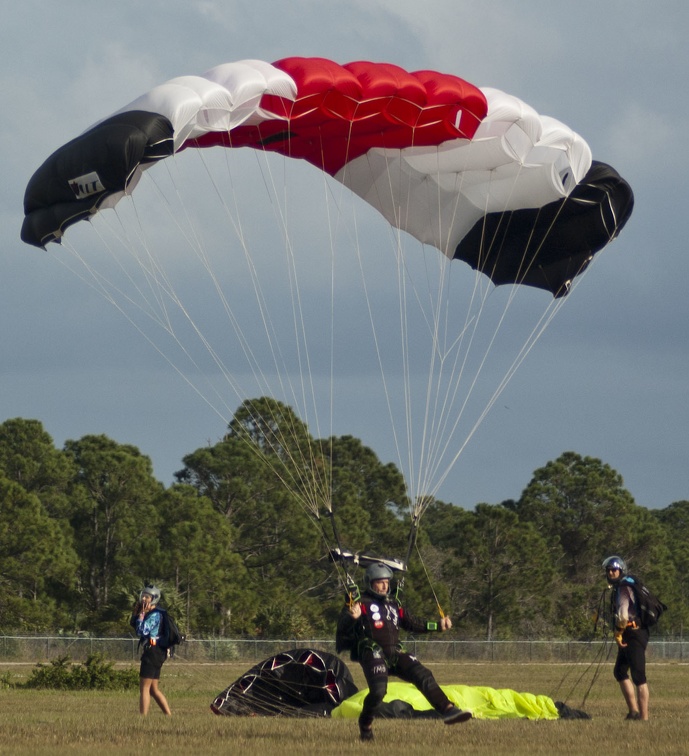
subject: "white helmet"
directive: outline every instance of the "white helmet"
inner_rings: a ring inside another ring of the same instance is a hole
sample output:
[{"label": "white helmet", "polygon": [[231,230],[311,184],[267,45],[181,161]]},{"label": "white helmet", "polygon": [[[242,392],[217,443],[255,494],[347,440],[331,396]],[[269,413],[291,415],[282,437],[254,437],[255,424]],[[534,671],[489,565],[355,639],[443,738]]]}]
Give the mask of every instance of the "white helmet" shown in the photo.
[{"label": "white helmet", "polygon": [[365,572],[364,581],[365,590],[382,597],[388,595],[389,589],[384,593],[380,593],[374,590],[372,586],[372,582],[379,580],[391,580],[393,577],[393,572],[391,568],[381,562],[370,564]]}]

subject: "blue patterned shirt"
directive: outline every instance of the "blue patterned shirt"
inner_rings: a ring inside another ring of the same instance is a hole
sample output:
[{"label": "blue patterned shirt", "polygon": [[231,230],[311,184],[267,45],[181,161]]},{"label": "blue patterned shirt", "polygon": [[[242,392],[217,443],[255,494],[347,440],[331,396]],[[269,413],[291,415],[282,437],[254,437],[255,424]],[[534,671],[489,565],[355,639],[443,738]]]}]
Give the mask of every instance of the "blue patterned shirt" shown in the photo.
[{"label": "blue patterned shirt", "polygon": [[147,613],[143,619],[136,618],[135,628],[137,636],[143,640],[147,641],[151,639],[157,639],[160,633],[162,618],[162,613],[155,608]]}]

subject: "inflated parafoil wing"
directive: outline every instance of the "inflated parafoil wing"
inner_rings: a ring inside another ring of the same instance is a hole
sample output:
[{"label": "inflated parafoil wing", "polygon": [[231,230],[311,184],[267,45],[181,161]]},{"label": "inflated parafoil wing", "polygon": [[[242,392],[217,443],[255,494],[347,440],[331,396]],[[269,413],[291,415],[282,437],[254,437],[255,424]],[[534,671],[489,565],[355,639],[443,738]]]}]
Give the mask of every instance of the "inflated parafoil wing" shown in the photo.
[{"label": "inflated parafoil wing", "polygon": [[211,705],[211,710],[218,715],[248,716],[253,715],[276,716],[329,716],[331,710],[358,690],[347,667],[337,656],[324,652],[302,648],[283,652],[269,658],[254,666],[216,697]]},{"label": "inflated parafoil wing", "polygon": [[[589,718],[586,713],[572,709],[561,703],[555,702],[548,696],[529,693],[522,693],[509,689],[497,689],[485,686],[443,685],[442,689],[453,703],[461,709],[471,711],[474,718],[481,719],[524,718],[532,720],[553,720],[563,718]],[[438,716],[424,696],[411,683],[390,682],[380,715],[389,718],[425,718]],[[368,693],[368,688],[352,696],[334,709],[330,715],[334,718],[357,718],[361,712],[363,701]]]},{"label": "inflated parafoil wing", "polygon": [[391,224],[488,275],[496,283],[525,283],[562,296],[596,253],[618,234],[633,210],[631,187],[609,166],[593,162],[585,140],[557,120],[541,115],[517,98],[494,89],[480,89],[455,76],[431,71],[409,73],[389,63],[356,62],[342,66],[323,58],[287,58],[272,64],[251,60],[222,65],[201,76],[180,77],[155,88],[55,152],[34,175],[26,189],[22,240],[40,247],[59,238],[70,225],[115,202],[134,187],[143,170],[161,158],[188,147],[247,146],[307,160],[336,178],[377,209]]},{"label": "inflated parafoil wing", "polygon": [[517,209],[510,212],[491,212],[478,220],[457,246],[455,256],[488,275],[496,285],[515,282],[549,290],[557,297],[568,293],[571,281],[587,267],[596,252],[600,251],[619,231],[630,215],[634,203],[630,187],[611,166],[592,160],[591,168],[567,197],[536,208]]}]

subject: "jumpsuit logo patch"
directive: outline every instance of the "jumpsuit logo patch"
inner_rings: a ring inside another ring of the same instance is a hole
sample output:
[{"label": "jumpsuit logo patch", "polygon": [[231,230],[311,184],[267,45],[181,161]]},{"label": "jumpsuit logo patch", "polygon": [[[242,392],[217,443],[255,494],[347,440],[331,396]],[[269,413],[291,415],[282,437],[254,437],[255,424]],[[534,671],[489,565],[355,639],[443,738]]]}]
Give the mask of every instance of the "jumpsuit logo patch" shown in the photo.
[{"label": "jumpsuit logo patch", "polygon": [[399,628],[399,613],[396,607],[390,604],[386,604],[385,608],[386,610],[386,621],[391,622],[395,628]]}]

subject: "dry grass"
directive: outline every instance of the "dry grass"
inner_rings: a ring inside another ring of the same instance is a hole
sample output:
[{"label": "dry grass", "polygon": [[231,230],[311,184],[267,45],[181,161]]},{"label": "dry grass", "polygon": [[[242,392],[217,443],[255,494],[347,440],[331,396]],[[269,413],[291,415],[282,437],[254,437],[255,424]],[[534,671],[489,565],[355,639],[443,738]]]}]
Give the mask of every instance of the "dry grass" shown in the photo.
[{"label": "dry grass", "polygon": [[[246,670],[247,665],[198,665],[172,661],[164,669],[162,684],[173,708],[173,717],[167,720],[155,709],[147,719],[138,717],[136,693],[73,693],[9,689],[0,691],[0,754],[8,754],[143,754],[165,751],[170,754],[268,754],[272,756],[299,754],[347,754],[362,753],[355,722],[334,720],[297,720],[285,718],[233,718],[212,716],[208,706],[216,694]],[[617,754],[626,753],[685,754],[689,748],[686,684],[688,666],[679,664],[649,664],[652,721],[645,723],[624,721],[625,708],[617,684],[612,680],[611,665],[606,664],[588,699],[587,708],[593,720],[531,722],[522,720],[478,721],[452,727],[429,721],[380,721],[375,724],[376,742],[365,747],[370,754],[390,753],[393,749],[405,754],[453,753],[476,754]],[[584,669],[555,665],[452,664],[432,666],[440,683],[480,684],[552,695],[568,669],[572,683]],[[0,665],[0,674],[9,670],[15,680],[26,679],[32,666]],[[568,702],[578,708],[584,688]],[[363,684],[357,667],[352,665],[357,684]],[[554,698],[565,697],[565,685]]]}]

